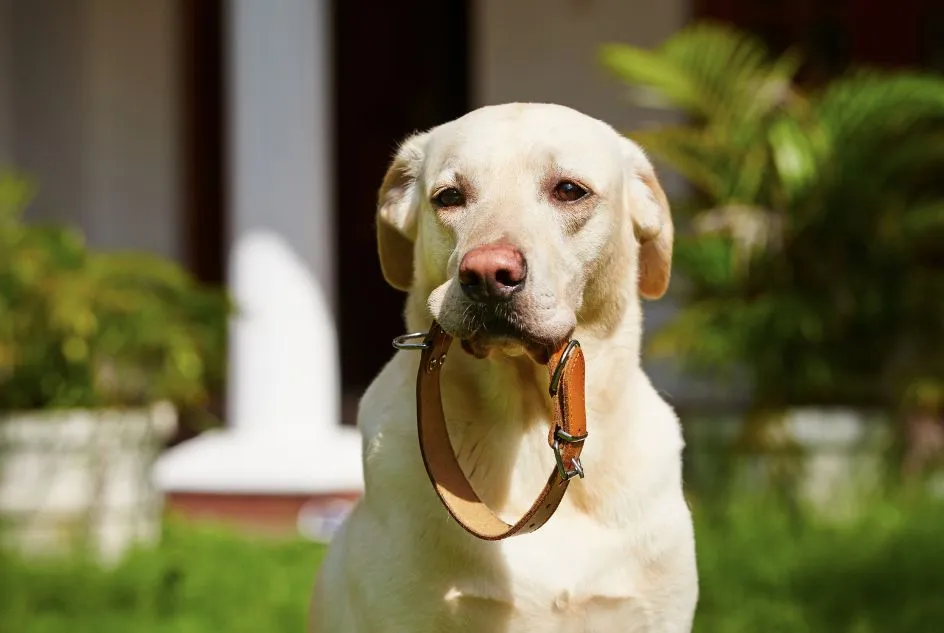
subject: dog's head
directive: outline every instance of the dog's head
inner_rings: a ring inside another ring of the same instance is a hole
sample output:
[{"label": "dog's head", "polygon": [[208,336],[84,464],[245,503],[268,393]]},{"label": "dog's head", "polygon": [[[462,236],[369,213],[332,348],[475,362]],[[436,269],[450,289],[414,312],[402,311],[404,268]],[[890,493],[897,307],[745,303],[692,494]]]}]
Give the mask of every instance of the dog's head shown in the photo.
[{"label": "dog's head", "polygon": [[453,121],[407,139],[396,154],[380,189],[377,218],[379,255],[385,277],[392,286],[422,296],[431,315],[470,352],[482,357],[497,347],[511,354],[525,350],[540,358],[571,335],[577,324],[605,325],[639,297],[658,298],[666,291],[670,277],[673,231],[667,200],[645,155],[639,147],[602,122],[565,107],[541,104],[509,104],[482,108]]}]

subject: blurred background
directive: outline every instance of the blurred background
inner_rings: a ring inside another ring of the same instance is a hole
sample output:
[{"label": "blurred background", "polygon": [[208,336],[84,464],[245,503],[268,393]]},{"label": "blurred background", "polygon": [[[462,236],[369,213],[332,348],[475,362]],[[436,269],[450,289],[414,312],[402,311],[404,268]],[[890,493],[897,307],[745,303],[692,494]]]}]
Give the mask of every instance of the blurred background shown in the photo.
[{"label": "blurred background", "polygon": [[310,588],[325,543],[362,489],[355,407],[364,389],[391,355],[390,338],[402,333],[402,295],[384,284],[375,252],[373,215],[376,191],[398,141],[482,105],[513,101],[558,102],[605,120],[643,145],[658,166],[678,227],[673,285],[666,299],[645,304],[645,365],[657,387],[680,414],[686,436],[686,485],[696,519],[702,589],[697,631],[937,631],[944,621],[944,25],[944,4],[930,0],[419,0],[405,4],[367,0],[0,0],[0,574],[0,631],[302,631]]}]

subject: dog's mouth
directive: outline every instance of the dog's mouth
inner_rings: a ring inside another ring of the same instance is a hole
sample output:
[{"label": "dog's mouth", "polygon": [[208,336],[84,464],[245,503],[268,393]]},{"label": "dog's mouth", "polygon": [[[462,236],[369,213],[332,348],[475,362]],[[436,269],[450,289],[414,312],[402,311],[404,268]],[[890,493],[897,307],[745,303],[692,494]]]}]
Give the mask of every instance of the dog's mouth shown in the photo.
[{"label": "dog's mouth", "polygon": [[499,352],[509,356],[518,356],[526,354],[537,364],[546,364],[551,356],[569,337],[572,332],[563,337],[550,337],[536,332],[531,328],[527,327],[516,314],[509,315],[489,315],[480,319],[475,319],[473,323],[465,322],[472,326],[464,332],[453,334],[456,338],[460,339],[462,350],[480,359],[484,359],[494,352]]}]

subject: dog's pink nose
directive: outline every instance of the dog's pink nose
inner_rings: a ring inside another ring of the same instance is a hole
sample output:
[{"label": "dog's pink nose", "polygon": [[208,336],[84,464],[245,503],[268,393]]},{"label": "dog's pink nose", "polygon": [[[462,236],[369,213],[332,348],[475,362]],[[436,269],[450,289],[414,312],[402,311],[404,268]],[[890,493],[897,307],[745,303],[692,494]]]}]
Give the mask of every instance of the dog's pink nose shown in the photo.
[{"label": "dog's pink nose", "polygon": [[523,288],[527,273],[526,260],[519,250],[506,242],[497,242],[474,248],[465,254],[460,263],[459,270],[459,282],[464,293],[471,299],[478,302],[485,302],[507,299]]}]

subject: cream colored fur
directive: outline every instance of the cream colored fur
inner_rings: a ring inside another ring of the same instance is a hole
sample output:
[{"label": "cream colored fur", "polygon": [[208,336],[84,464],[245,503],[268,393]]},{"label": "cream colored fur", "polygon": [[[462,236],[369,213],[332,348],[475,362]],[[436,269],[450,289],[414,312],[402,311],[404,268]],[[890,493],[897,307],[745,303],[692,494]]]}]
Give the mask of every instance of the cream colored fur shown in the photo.
[{"label": "cream colored fur", "polygon": [[[538,532],[500,542],[484,542],[469,535],[449,517],[430,486],[418,449],[415,419],[416,352],[397,352],[364,394],[357,419],[364,438],[365,494],[334,539],[318,576],[311,607],[311,633],[437,633],[690,632],[698,591],[692,523],[681,485],[682,437],[674,411],[661,399],[640,367],[641,297],[659,298],[669,282],[673,229],[666,200],[644,152],[603,123],[564,107],[544,104],[510,104],[485,108],[405,140],[382,185],[378,209],[378,241],[385,276],[391,284],[408,292],[405,314],[407,331],[426,331],[433,317],[460,339],[476,327],[463,317],[468,306],[455,280],[460,257],[471,248],[501,238],[516,244],[527,258],[528,278],[515,317],[529,335],[552,342],[573,334],[581,343],[587,362],[586,396],[589,436],[582,456],[587,478],[574,480],[556,515]],[[508,522],[518,520],[542,488],[555,460],[546,440],[550,417],[546,370],[532,361],[514,340],[494,340],[487,359],[475,359],[455,344],[443,371],[443,399],[451,438],[460,461],[478,494]],[[572,179],[591,191],[589,199],[565,206],[549,194],[560,179]],[[462,208],[439,209],[430,201],[442,186],[458,186],[467,196]]]}]

